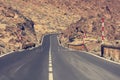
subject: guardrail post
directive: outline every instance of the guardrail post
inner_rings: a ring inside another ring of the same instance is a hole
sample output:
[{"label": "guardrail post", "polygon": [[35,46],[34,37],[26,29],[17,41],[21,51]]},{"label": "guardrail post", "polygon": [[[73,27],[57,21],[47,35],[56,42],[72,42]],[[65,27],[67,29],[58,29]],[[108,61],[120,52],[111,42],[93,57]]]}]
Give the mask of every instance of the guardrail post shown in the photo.
[{"label": "guardrail post", "polygon": [[101,57],[104,57],[104,47],[105,46],[101,45]]}]

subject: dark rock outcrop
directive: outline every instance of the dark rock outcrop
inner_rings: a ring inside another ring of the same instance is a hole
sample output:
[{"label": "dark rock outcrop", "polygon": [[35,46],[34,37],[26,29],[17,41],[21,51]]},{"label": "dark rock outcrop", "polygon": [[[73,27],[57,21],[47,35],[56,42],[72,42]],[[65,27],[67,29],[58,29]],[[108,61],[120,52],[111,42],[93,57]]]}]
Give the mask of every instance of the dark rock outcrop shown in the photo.
[{"label": "dark rock outcrop", "polygon": [[26,49],[30,48],[35,47],[35,43],[27,43],[29,44],[24,44],[22,45],[22,49]]}]

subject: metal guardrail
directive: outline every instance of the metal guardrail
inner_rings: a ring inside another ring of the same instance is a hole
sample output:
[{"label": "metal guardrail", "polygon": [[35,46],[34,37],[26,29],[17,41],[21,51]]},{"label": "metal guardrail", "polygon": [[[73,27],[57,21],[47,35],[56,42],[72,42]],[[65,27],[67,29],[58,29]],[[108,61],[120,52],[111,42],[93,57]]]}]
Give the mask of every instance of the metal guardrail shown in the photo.
[{"label": "metal guardrail", "polygon": [[116,49],[120,50],[120,47],[109,45],[101,45],[101,57],[104,57],[104,48],[107,48]]},{"label": "metal guardrail", "polygon": [[81,44],[77,45],[68,44],[68,48],[70,48],[70,46],[78,47],[77,46],[79,47],[80,45],[82,48],[83,49],[88,52],[88,50],[85,44]]}]

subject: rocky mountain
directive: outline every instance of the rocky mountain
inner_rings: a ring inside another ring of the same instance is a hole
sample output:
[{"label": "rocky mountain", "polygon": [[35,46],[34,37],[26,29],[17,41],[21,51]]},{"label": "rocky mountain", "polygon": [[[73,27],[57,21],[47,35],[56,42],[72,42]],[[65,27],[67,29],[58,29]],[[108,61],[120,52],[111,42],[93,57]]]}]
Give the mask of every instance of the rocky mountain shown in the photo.
[{"label": "rocky mountain", "polygon": [[[105,41],[103,41],[107,44],[110,44],[119,45],[120,35],[120,8],[119,10],[120,4],[120,0],[0,0],[0,27],[1,31],[0,36],[0,49],[4,48],[7,49],[5,45],[13,45],[13,42],[17,44],[13,46],[22,45],[24,46],[22,47],[27,47],[22,43],[26,44],[31,43],[28,45],[34,45],[33,43],[37,44],[39,43],[42,36],[42,35],[50,33],[58,32],[62,32],[61,38],[61,42],[64,44],[79,44],[83,43],[83,34],[86,33],[87,37],[84,41],[85,41],[86,45],[88,45],[89,50],[99,50],[101,43],[101,18],[104,18],[105,22]],[[98,49],[96,49],[96,45],[97,46],[99,47]],[[11,49],[14,50],[18,50],[15,48]],[[20,35],[20,38],[16,36]]]},{"label": "rocky mountain", "polygon": [[8,0],[10,1],[6,0],[4,0],[2,1],[8,5],[12,6],[13,8],[18,10],[25,16],[29,18],[33,21],[34,21],[35,25],[35,27],[40,27],[42,30],[39,31],[43,34],[46,33],[59,31],[65,29],[65,27],[72,23],[77,21],[79,19],[79,15],[75,15],[72,13],[70,13],[66,11],[61,9],[53,4],[50,4],[53,2],[50,0]]},{"label": "rocky mountain", "polygon": [[70,24],[77,21],[79,19],[79,15],[75,15],[64,10],[60,9],[52,4],[49,0],[48,2],[44,0],[0,0],[0,27],[1,31],[0,36],[0,45],[1,45],[0,49],[0,53],[6,53],[10,51],[17,50],[22,48],[26,48],[27,47],[25,44],[29,45],[27,46],[34,45],[33,43],[38,44],[40,44],[39,43],[41,39],[42,35],[50,33],[58,32],[64,30]]},{"label": "rocky mountain", "polygon": [[21,13],[17,10],[13,9],[11,6],[7,6],[3,3],[0,3],[0,54],[6,53],[11,51],[15,51],[19,49],[21,49],[24,47],[21,47],[29,43],[35,43],[36,41],[36,36],[34,28],[34,22],[28,18],[26,17]]},{"label": "rocky mountain", "polygon": [[[79,44],[83,43],[83,37],[85,33],[87,37],[87,38],[84,39],[84,41],[88,47],[89,50],[100,50],[100,45],[102,41],[101,42],[102,30],[102,23],[101,19],[104,18],[104,25],[105,23],[104,33],[105,37],[104,44],[117,45],[119,46],[120,44],[120,8],[119,10],[120,4],[120,0],[68,0],[62,1],[60,0],[60,7],[65,9],[66,10],[70,11],[68,12],[73,12],[74,14],[78,14],[80,15],[79,20],[74,23],[70,24],[66,30],[64,32],[63,30],[61,42],[67,43],[70,44]],[[95,46],[99,46],[99,48],[97,47]]]}]

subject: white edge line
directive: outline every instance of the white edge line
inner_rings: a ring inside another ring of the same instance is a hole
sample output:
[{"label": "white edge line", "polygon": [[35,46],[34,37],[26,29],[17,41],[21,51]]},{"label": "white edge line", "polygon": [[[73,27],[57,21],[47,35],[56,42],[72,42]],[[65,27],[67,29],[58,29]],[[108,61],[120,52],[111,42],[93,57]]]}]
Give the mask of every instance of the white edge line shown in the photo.
[{"label": "white edge line", "polygon": [[62,45],[60,44],[59,37],[59,36],[57,36],[58,43],[61,47]]},{"label": "white edge line", "polygon": [[98,56],[92,53],[83,51],[79,51],[79,52],[83,52],[91,55],[103,60],[116,64],[120,65],[120,63],[118,62],[113,61],[103,57]]},{"label": "white edge line", "polygon": [[59,37],[57,37],[58,41],[58,44],[63,47],[69,50],[74,51],[83,52],[96,57],[103,60],[116,64],[120,65],[120,63],[118,62],[113,61],[105,58],[103,57],[98,56],[90,52],[82,51],[77,50],[66,47],[62,46],[59,41]]},{"label": "white edge line", "polygon": [[[20,49],[17,51],[13,51],[0,55],[0,58],[13,53],[16,52],[20,52],[24,51],[24,49]],[[50,34],[46,34],[42,36],[41,43],[35,47],[28,49],[31,50],[42,45],[44,37],[47,35],[51,35]]]},{"label": "white edge line", "polygon": [[84,52],[85,53],[93,56],[106,61],[116,64],[120,65],[120,63],[118,62],[113,61],[105,58],[103,57],[98,56],[93,53],[89,52],[76,50],[68,48],[65,49],[68,49],[72,51]]}]

